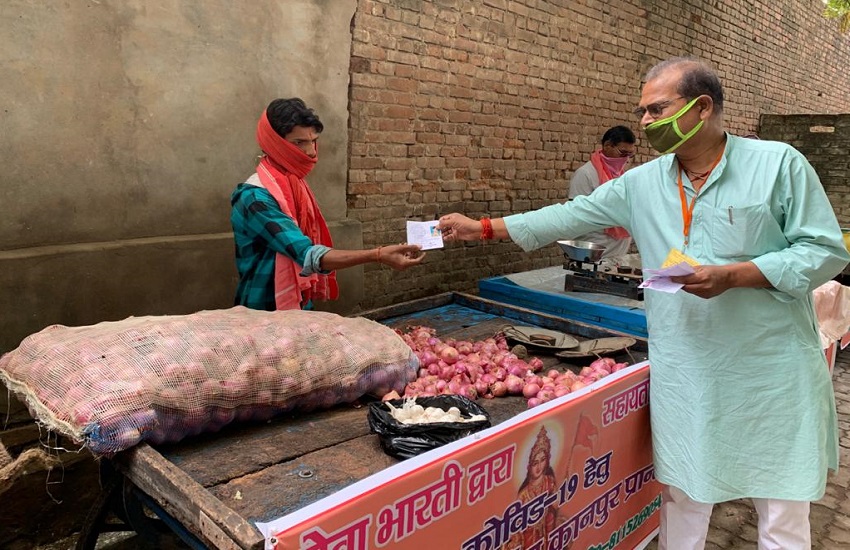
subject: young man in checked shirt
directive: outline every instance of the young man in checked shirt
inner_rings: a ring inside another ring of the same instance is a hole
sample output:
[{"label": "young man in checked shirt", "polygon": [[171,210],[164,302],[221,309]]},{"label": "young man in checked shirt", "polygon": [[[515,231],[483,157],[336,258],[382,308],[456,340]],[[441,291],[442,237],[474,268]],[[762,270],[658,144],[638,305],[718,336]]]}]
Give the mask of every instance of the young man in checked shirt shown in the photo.
[{"label": "young man in checked shirt", "polygon": [[238,185],[231,197],[231,218],[236,248],[236,261],[239,279],[235,303],[250,308],[264,310],[312,308],[313,300],[332,300],[338,297],[335,270],[372,262],[382,263],[400,271],[422,262],[424,255],[419,246],[406,244],[385,246],[369,250],[334,250],[327,226],[312,192],[304,179],[316,164],[318,156],[318,138],[324,127],[317,116],[298,98],[274,100],[262,114],[257,127],[257,140],[264,154],[255,173],[244,183]]}]

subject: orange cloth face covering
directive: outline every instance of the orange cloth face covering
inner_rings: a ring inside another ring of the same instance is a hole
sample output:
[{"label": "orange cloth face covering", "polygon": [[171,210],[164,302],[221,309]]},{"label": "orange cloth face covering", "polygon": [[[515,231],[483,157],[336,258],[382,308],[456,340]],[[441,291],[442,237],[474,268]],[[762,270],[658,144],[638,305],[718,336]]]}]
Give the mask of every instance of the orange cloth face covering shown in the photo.
[{"label": "orange cloth face covering", "polygon": [[[601,185],[613,179],[622,175],[623,171],[616,173],[605,163],[603,157],[601,149],[591,153],[591,163],[597,173]],[[624,239],[630,236],[627,230],[622,227],[611,227],[604,230],[605,234],[615,239]]]},{"label": "orange cloth face covering", "polygon": [[[257,141],[264,154],[256,170],[262,186],[270,192],[283,212],[292,218],[301,230],[313,243],[332,247],[333,243],[327,226],[312,192],[304,179],[316,164],[318,158],[311,158],[297,147],[277,134],[271,126],[264,110],[257,127]],[[275,259],[274,285],[276,308],[280,310],[301,308],[311,300],[336,300],[339,293],[335,273],[300,276],[301,266],[283,254],[277,253]]]}]

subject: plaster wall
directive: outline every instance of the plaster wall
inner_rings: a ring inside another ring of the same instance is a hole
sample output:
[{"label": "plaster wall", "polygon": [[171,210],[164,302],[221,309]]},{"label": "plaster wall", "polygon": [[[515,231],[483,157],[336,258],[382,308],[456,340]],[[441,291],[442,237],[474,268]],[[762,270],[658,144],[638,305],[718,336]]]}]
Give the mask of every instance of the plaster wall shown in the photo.
[{"label": "plaster wall", "polygon": [[[234,186],[253,172],[259,151],[254,138],[256,119],[272,98],[299,96],[317,111],[324,124],[318,168],[308,177],[340,247],[362,244],[359,222],[346,220],[347,116],[351,21],[355,0],[260,0],[249,2],[153,0],[48,2],[5,0],[0,5],[0,49],[5,55],[0,81],[0,157],[4,166],[0,181],[0,352],[14,348],[24,336],[51,323],[73,324],[118,319],[131,315],[177,313],[231,306],[236,280],[229,220],[229,196]],[[342,274],[343,296],[355,301],[362,292],[362,270]]]}]

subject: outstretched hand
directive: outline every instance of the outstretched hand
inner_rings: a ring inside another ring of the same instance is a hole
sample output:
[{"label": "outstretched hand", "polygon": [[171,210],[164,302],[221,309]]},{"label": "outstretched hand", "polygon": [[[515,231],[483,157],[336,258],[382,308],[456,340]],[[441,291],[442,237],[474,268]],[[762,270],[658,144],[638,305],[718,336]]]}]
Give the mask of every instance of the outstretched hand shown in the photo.
[{"label": "outstretched hand", "polygon": [[439,223],[437,227],[440,229],[443,239],[447,241],[465,241],[480,240],[482,232],[482,225],[480,221],[472,219],[458,213],[451,213],[439,218]]},{"label": "outstretched hand", "polygon": [[425,256],[419,245],[401,244],[395,245],[384,246],[380,248],[380,262],[397,270],[404,270],[410,267],[421,263]]}]

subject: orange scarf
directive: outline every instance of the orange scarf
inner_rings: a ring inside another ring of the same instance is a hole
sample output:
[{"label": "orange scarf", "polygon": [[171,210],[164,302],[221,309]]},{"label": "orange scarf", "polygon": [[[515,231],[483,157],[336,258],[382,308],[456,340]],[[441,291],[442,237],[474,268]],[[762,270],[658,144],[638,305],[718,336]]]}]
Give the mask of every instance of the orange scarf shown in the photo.
[{"label": "orange scarf", "polygon": [[[602,158],[602,149],[594,151],[591,155],[591,163],[598,175],[600,185],[606,183],[615,177],[619,177],[622,173],[618,174],[614,174],[604,162]],[[605,234],[615,239],[624,239],[629,237],[630,235],[626,229],[622,227],[611,227],[604,230]]]},{"label": "orange scarf", "polygon": [[[262,186],[270,192],[283,212],[292,218],[301,230],[313,243],[332,247],[332,240],[328,228],[313,194],[304,179],[316,164],[317,159],[308,156],[296,146],[279,136],[271,126],[264,110],[257,127],[257,141],[265,156],[261,159],[257,172]],[[311,300],[333,300],[338,298],[338,287],[335,273],[300,276],[301,267],[284,254],[277,253],[275,257],[274,285],[276,308],[280,310],[301,308]]]}]

